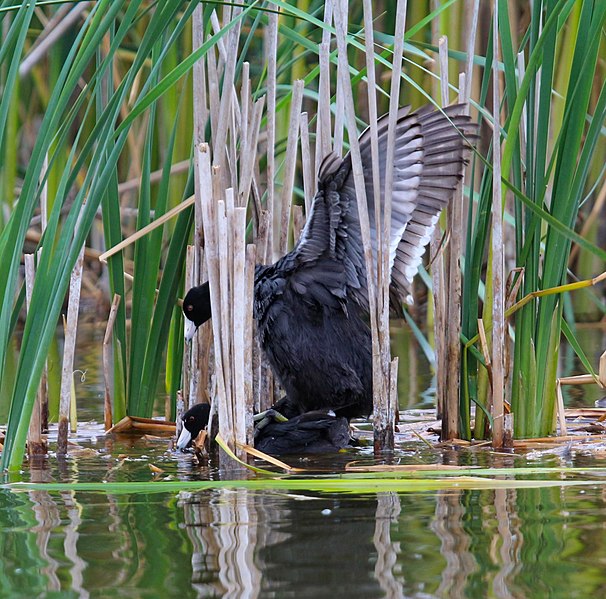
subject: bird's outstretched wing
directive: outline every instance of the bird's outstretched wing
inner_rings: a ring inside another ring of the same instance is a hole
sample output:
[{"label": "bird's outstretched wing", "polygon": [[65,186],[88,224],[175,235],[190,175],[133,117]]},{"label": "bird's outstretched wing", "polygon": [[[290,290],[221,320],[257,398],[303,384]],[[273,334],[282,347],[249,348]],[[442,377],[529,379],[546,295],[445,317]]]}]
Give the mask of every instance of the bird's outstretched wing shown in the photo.
[{"label": "bird's outstretched wing", "polygon": [[[396,128],[392,194],[392,216],[389,245],[390,253],[391,295],[401,301],[410,301],[411,284],[440,213],[452,197],[462,174],[462,166],[469,152],[470,144],[476,137],[476,127],[465,114],[463,105],[453,105],[439,112],[428,107],[411,114],[408,106],[399,110]],[[353,296],[365,310],[368,306],[365,264],[350,154],[341,159],[332,154],[325,158],[320,169],[318,189],[300,239],[291,255],[298,269],[315,266],[320,261],[334,261],[343,266],[335,290],[345,284],[347,295]],[[368,128],[359,139],[364,176],[373,254],[376,258],[377,234],[371,153],[371,134]],[[387,148],[388,119],[386,115],[378,121],[378,136],[381,203],[384,199]]]}]

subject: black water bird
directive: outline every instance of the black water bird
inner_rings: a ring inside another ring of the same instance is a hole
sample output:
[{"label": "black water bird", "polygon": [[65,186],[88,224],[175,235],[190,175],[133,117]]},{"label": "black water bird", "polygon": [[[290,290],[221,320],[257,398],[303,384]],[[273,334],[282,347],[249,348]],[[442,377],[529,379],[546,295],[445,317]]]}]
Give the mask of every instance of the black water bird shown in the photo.
[{"label": "black water bird", "polygon": [[[332,453],[348,447],[353,441],[350,436],[348,419],[342,416],[338,416],[330,410],[308,412],[284,421],[280,418],[281,414],[269,409],[264,415],[264,424],[255,428],[255,448],[270,455]],[[183,427],[177,443],[177,449],[185,450],[208,424],[210,407],[208,403],[198,403],[182,415]]]},{"label": "black water bird", "polygon": [[206,403],[198,403],[184,413],[182,417],[182,428],[176,444],[177,448],[183,450],[190,446],[200,433],[208,424],[210,412],[210,404]]},{"label": "black water bird", "polygon": [[[258,265],[255,272],[254,311],[260,344],[286,395],[279,408],[288,417],[319,410],[333,410],[348,418],[368,415],[372,410],[372,376],[371,333],[367,323],[368,297],[362,238],[359,221],[351,155],[347,154],[343,159],[333,153],[324,159],[318,177],[318,189],[300,239],[290,252],[271,265]],[[409,108],[400,108],[396,127],[392,195],[392,218],[389,243],[390,293],[394,306],[411,300],[411,285],[440,213],[453,196],[476,128],[465,114],[463,105],[455,105],[441,112],[426,108],[410,114]],[[368,128],[359,139],[374,258],[378,252],[371,157],[371,134]],[[189,329],[190,338],[199,324],[210,317],[210,297],[207,283],[189,291],[184,300],[183,313],[195,325]],[[386,116],[378,121],[378,136],[381,200],[384,196],[388,122]]]}]

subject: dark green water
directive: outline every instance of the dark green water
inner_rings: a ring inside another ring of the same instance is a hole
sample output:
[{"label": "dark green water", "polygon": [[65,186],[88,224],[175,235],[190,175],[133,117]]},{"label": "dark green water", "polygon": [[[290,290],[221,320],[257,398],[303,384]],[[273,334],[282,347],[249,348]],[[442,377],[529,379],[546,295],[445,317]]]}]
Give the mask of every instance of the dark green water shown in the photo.
[{"label": "dark green water", "polygon": [[605,498],[602,486],[586,488],[462,491],[409,494],[384,493],[360,496],[238,489],[218,489],[196,493],[112,494],[77,492],[0,492],[1,559],[0,592],[1,597],[298,597],[563,597],[602,597],[606,588]]},{"label": "dark green water", "polygon": [[[194,492],[162,488],[166,480],[187,487],[188,481],[226,480],[233,476],[171,449],[170,441],[128,437],[105,439],[100,424],[88,424],[74,437],[86,450],[60,462],[53,455],[16,478],[32,482],[87,483],[152,482],[157,488],[141,492],[85,491],[77,487],[56,491],[41,484],[27,491],[9,483],[0,488],[0,597],[225,597],[368,598],[377,597],[460,598],[606,597],[606,447],[562,447],[553,452],[536,451],[516,456],[493,456],[487,452],[437,451],[417,442],[399,446],[394,461],[402,463],[444,463],[500,467],[551,466],[603,467],[604,471],[576,475],[587,485],[534,488],[466,490],[453,486],[447,490],[414,492],[344,493],[313,492],[296,487],[277,490],[230,486]],[[81,341],[76,367],[87,374],[75,378],[81,417],[101,420],[102,388],[98,353],[90,348],[100,345],[97,332]],[[403,407],[428,405],[424,392],[432,382],[423,358],[405,360]],[[356,453],[294,463],[317,471],[342,472],[347,461],[373,462],[372,452],[363,450]],[[563,474],[544,472],[524,479],[559,481]],[[592,401],[572,396],[572,405],[591,405]],[[596,347],[603,346],[603,331],[596,340]],[[150,463],[162,471],[154,475]]]}]

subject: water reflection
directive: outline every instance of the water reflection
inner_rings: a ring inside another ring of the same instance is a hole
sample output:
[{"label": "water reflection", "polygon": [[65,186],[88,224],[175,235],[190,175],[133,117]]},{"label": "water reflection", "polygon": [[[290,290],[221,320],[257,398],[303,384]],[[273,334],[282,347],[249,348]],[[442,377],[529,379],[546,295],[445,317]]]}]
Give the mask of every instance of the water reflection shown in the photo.
[{"label": "water reflection", "polygon": [[222,596],[253,598],[273,593],[281,597],[357,596],[366,597],[381,596],[381,589],[393,597],[401,596],[401,592],[394,594],[390,592],[399,588],[393,573],[396,551],[390,540],[389,526],[399,512],[397,495],[381,496],[378,502],[370,498],[329,497],[310,494],[262,493],[241,489],[229,490],[221,489],[208,494],[182,494],[181,499],[184,511],[185,527],[195,549],[192,556],[193,575],[192,584],[198,591],[208,591],[208,569],[215,570],[217,575],[211,587]]},{"label": "water reflection", "polygon": [[101,493],[32,491],[16,493],[0,489],[0,560],[0,597],[39,596],[159,596],[256,598],[265,597],[438,597],[494,597],[501,598],[602,596],[606,583],[606,544],[603,533],[606,509],[602,486],[578,488],[502,489],[475,491],[456,489],[428,493],[356,495],[220,488],[194,493],[164,493],[116,495]]},{"label": "water reflection", "polygon": [[374,547],[377,553],[377,559],[374,569],[375,577],[386,597],[398,598],[403,596],[403,580],[401,574],[401,565],[397,562],[400,551],[400,543],[391,541],[391,526],[396,524],[401,511],[400,497],[395,493],[379,493],[377,497],[377,504],[375,520],[375,530],[373,538]]},{"label": "water reflection", "polygon": [[[210,495],[183,494],[180,501],[183,507],[185,529],[192,543],[193,549],[191,560],[192,566],[192,586],[200,596],[216,595],[231,598],[255,599],[259,594],[261,573],[254,560],[254,552],[257,541],[258,515],[248,490],[244,489],[231,490],[223,489]],[[216,573],[216,576],[209,577],[209,573]]]}]

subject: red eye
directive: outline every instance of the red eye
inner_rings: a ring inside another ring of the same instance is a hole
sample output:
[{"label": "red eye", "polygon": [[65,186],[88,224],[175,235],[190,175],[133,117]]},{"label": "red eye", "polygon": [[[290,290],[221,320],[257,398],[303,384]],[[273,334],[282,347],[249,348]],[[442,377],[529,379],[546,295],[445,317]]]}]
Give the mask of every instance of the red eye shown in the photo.
[{"label": "red eye", "polygon": [[193,309],[193,305],[187,305],[186,308],[188,312],[191,312]]}]

